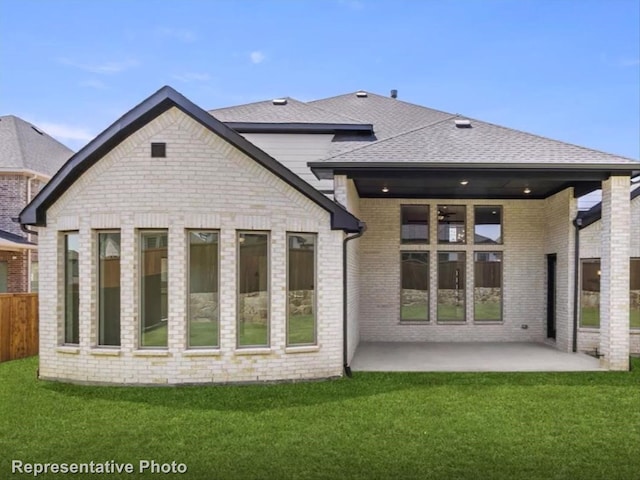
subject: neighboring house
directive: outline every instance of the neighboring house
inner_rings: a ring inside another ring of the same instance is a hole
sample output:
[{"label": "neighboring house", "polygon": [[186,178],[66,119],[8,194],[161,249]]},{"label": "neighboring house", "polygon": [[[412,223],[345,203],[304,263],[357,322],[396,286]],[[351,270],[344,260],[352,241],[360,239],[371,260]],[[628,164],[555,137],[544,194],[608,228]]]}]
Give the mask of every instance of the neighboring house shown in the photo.
[{"label": "neighboring house", "polygon": [[23,231],[17,220],[18,215],[62,164],[72,156],[72,151],[36,127],[16,116],[0,116],[0,293],[37,291],[37,268],[38,264],[36,239]]},{"label": "neighboring house", "polygon": [[346,371],[360,341],[429,342],[546,342],[565,352],[576,351],[576,236],[577,198],[601,187],[603,192],[601,251],[601,324],[598,343],[604,369],[628,370],[629,343],[628,262],[630,247],[629,179],[640,171],[639,162],[361,91],[308,103],[286,98],[206,112],[169,87],[164,87],[127,113],[69,160],[20,215],[21,223],[39,230],[41,263],[40,332],[40,377],[49,379],[129,384],[255,381],[331,377]]},{"label": "neighboring house", "polygon": [[[602,208],[603,204],[599,203],[587,211],[581,213],[581,222],[579,250],[580,254],[580,299],[578,343],[580,351],[589,351],[598,353],[600,333],[601,264]],[[631,246],[629,254],[629,266],[630,272],[629,297],[630,347],[631,353],[640,354],[640,183],[632,184],[631,197],[631,215],[630,219],[631,231]]]}]

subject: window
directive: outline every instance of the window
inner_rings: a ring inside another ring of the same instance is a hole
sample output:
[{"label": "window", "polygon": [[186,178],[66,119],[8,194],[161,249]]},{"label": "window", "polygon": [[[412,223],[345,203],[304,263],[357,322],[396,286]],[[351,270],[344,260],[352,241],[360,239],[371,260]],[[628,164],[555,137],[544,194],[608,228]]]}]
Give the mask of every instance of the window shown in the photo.
[{"label": "window", "polygon": [[640,328],[640,258],[632,258],[630,264],[630,327],[636,329]]},{"label": "window", "polygon": [[189,231],[188,236],[189,254],[188,316],[189,320],[188,327],[188,347],[219,347],[219,233],[212,231]]},{"label": "window", "polygon": [[429,252],[401,252],[401,302],[400,321],[429,321]]},{"label": "window", "polygon": [[151,143],[151,157],[163,158],[166,157],[166,143],[162,143],[158,142],[160,143]]},{"label": "window", "polygon": [[120,248],[121,244],[119,232],[98,232],[98,346],[120,346],[120,341],[120,254]]},{"label": "window", "polygon": [[600,259],[586,259],[581,262],[582,271],[581,282],[580,325],[584,327],[598,328],[600,325],[600,266]]},{"label": "window", "polygon": [[237,341],[238,347],[264,347],[269,345],[269,258],[268,254],[269,238],[268,233],[258,233],[238,232],[238,299],[237,306],[238,310]]},{"label": "window", "polygon": [[30,292],[34,293],[38,292],[39,286],[38,280],[39,278],[39,265],[37,260],[31,262],[30,277]]},{"label": "window", "polygon": [[401,205],[401,244],[422,244],[429,243],[429,206],[425,205]]},{"label": "window", "polygon": [[65,316],[64,333],[64,344],[79,344],[79,236],[78,232],[69,232],[64,234],[64,312]]},{"label": "window", "polygon": [[465,321],[465,252],[438,252],[438,266],[437,319],[441,322],[449,322],[447,321],[461,322]]},{"label": "window", "polygon": [[438,231],[438,244],[462,244],[466,243],[466,207],[458,205],[438,205],[437,209]]},{"label": "window", "polygon": [[0,261],[0,293],[6,293],[8,290],[8,262],[4,261]]},{"label": "window", "polygon": [[316,279],[316,234],[290,233],[287,235],[288,255],[288,287],[287,291],[288,301],[288,320],[287,345],[312,345],[316,343],[316,293],[315,289]]},{"label": "window", "polygon": [[140,264],[140,303],[141,318],[140,347],[166,347],[168,339],[167,327],[168,319],[168,278],[167,274],[168,242],[168,236],[166,231],[141,231],[140,236],[141,259]]},{"label": "window", "polygon": [[474,240],[475,244],[502,244],[502,206],[475,206],[474,211]]},{"label": "window", "polygon": [[475,252],[474,257],[475,262],[474,267],[474,320],[479,322],[486,321],[502,321],[502,252]]}]

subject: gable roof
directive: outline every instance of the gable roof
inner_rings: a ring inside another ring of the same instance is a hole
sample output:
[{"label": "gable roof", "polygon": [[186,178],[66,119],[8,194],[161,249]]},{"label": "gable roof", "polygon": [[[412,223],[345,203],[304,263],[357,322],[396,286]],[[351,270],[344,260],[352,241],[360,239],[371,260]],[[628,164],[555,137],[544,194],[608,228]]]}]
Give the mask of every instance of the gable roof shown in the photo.
[{"label": "gable roof", "polygon": [[0,116],[0,171],[20,171],[25,170],[38,173],[47,176],[51,176],[73,155],[73,151],[68,148],[41,130],[29,123],[13,115]]},{"label": "gable roof", "polygon": [[363,223],[341,206],[322,194],[277,161],[248,141],[239,134],[190,101],[171,87],[165,86],[128,112],[110,126],[64,164],[52,179],[20,214],[20,223],[24,225],[46,226],[46,209],[55,202],[82,174],[130,135],[169,109],[175,107],[219,136],[330,213],[332,229],[339,229],[349,232],[359,232],[363,227]]},{"label": "gable roof", "polygon": [[28,241],[28,239],[24,237],[8,232],[4,230],[0,230],[0,249],[5,250],[13,250],[34,249],[38,246],[32,242]]}]

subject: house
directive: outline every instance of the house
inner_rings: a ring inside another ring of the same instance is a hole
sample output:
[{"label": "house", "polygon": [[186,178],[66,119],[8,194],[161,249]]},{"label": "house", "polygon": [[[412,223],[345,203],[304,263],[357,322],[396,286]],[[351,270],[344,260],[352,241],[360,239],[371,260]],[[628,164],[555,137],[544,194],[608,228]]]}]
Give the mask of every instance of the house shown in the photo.
[{"label": "house", "polygon": [[37,280],[38,260],[35,239],[23,231],[16,220],[20,212],[64,162],[74,153],[69,149],[33,125],[15,116],[0,116],[0,293],[37,291]]},{"label": "house", "polygon": [[[598,203],[580,215],[580,233],[579,240],[580,262],[580,291],[578,347],[581,351],[589,351],[598,354],[600,331],[601,261],[600,238],[602,234],[602,204]],[[629,263],[630,274],[629,293],[630,351],[635,354],[640,354],[640,183],[633,183],[631,190],[631,243]]]},{"label": "house", "polygon": [[70,381],[128,384],[231,382],[333,377],[346,372],[360,342],[546,342],[563,352],[577,351],[576,198],[598,188],[603,189],[599,352],[604,369],[628,370],[629,322],[630,178],[640,172],[639,162],[408,103],[362,91],[307,103],[284,98],[206,112],[170,87],[164,87],[115,122],[68,161],[20,214],[21,224],[38,229],[41,261],[40,330],[40,378]]}]

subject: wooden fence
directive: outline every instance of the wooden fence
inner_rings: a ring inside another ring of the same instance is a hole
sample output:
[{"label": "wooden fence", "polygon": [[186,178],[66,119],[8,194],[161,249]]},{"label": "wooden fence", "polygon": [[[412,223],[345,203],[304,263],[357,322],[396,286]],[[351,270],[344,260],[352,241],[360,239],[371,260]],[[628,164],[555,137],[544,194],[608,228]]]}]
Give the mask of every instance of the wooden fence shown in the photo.
[{"label": "wooden fence", "polygon": [[38,354],[38,295],[34,293],[17,293],[15,294],[0,294],[0,362],[22,358]]}]

